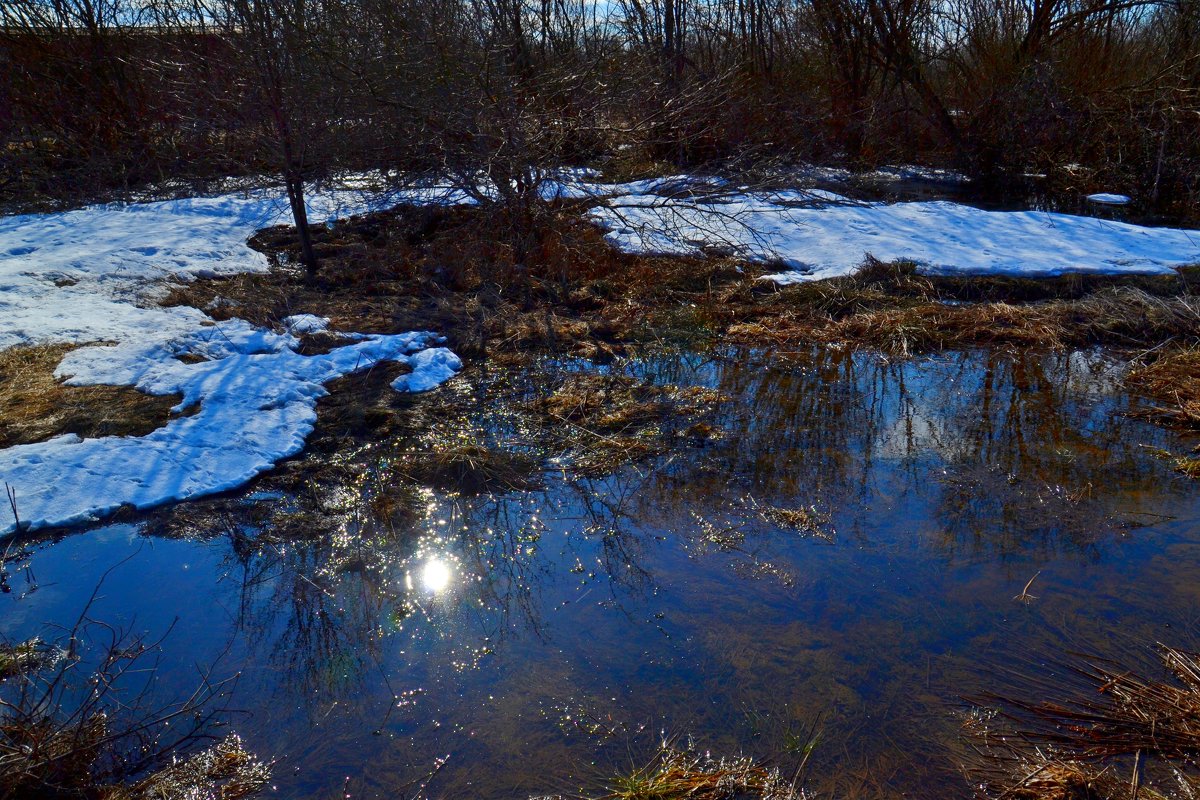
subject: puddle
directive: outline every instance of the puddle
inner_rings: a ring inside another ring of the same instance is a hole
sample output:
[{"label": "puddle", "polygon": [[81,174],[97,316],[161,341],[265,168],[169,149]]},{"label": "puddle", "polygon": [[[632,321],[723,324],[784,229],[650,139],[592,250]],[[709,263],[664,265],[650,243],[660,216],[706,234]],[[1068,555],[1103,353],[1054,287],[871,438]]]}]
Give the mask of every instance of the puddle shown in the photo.
[{"label": "puddle", "polygon": [[[240,501],[207,501],[220,513],[159,515],[36,543],[0,598],[0,633],[17,640],[75,620],[102,575],[116,564],[89,613],[97,620],[150,635],[168,630],[156,690],[168,697],[193,687],[198,663],[240,673],[232,725],[260,757],[279,759],[273,781],[280,797],[410,797],[427,781],[429,795],[512,799],[553,792],[602,794],[601,779],[653,749],[661,733],[693,736],[699,748],[786,761],[815,724],[822,732],[809,763],[809,787],[860,796],[966,796],[956,757],[964,697],[997,687],[998,675],[1066,647],[1117,656],[1132,640],[1194,645],[1200,493],[1155,452],[1183,448],[1178,436],[1125,415],[1135,401],[1119,390],[1119,367],[1101,354],[954,353],[900,362],[826,348],[787,353],[734,349],[661,353],[604,368],[663,385],[707,387],[720,396],[705,423],[721,435],[680,439],[666,453],[620,466],[614,474],[578,478],[553,459],[533,490],[460,495],[418,488],[392,498],[386,474],[409,441],[375,442],[354,456],[365,468],[347,471],[340,512],[295,519],[285,528],[267,512],[301,505],[301,489],[249,486]],[[532,453],[537,432],[499,408],[548,394],[579,363],[545,361],[513,377],[472,369],[427,398],[398,400],[420,411],[455,393],[480,398],[458,425],[515,450]]]}]

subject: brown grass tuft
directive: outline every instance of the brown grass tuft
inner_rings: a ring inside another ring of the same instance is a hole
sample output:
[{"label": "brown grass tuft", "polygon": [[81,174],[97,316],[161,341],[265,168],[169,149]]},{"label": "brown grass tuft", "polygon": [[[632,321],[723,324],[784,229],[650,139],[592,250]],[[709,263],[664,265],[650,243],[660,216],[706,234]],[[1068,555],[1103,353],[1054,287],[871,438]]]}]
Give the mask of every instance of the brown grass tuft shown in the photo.
[{"label": "brown grass tuft", "polygon": [[874,348],[901,356],[973,346],[1003,346],[1044,349],[1104,345],[1120,347],[1150,347],[1167,341],[1200,342],[1200,298],[1189,296],[1162,297],[1133,286],[1112,286],[1078,299],[1060,299],[1022,304],[994,301],[975,303],[951,303],[917,293],[901,294],[864,287],[849,278],[808,285],[797,292],[790,288],[730,325],[727,333],[736,340],[759,343],[839,342]]},{"label": "brown grass tuft", "polygon": [[408,454],[396,468],[398,472],[411,480],[443,490],[471,494],[493,491],[521,491],[536,488],[539,465],[532,457],[510,451],[491,449],[478,444],[468,443],[445,446],[431,452]]},{"label": "brown grass tuft", "polygon": [[819,511],[813,506],[808,508],[800,507],[791,509],[767,505],[758,505],[758,510],[763,519],[781,528],[789,528],[801,533],[831,542],[835,541],[836,535],[832,528],[830,515]]},{"label": "brown grass tuft", "polygon": [[37,345],[15,347],[0,351],[0,448],[41,441],[70,432],[86,438],[105,436],[138,436],[147,434],[164,425],[172,416],[171,410],[181,399],[180,395],[154,396],[145,394],[132,387],[114,386],[68,386],[54,376],[55,369],[66,353],[75,348],[71,345]]},{"label": "brown grass tuft", "polygon": [[182,759],[178,759],[131,786],[111,789],[103,800],[158,800],[162,798],[186,798],[200,800],[240,800],[257,794],[265,788],[271,777],[271,765],[257,760],[253,753],[248,751],[237,734],[230,734],[214,745]]},{"label": "brown grass tuft", "polygon": [[1165,423],[1195,428],[1200,426],[1200,348],[1194,347],[1169,351],[1162,354],[1146,365],[1131,371],[1126,382],[1135,389],[1158,401],[1160,404],[1145,410],[1144,415]]},{"label": "brown grass tuft", "polygon": [[797,786],[784,779],[778,769],[769,769],[747,756],[729,759],[715,759],[710,756],[689,752],[665,743],[648,764],[629,773],[612,779],[609,785],[610,791],[601,800],[730,800],[734,798],[757,798],[761,800],[798,800],[805,795]]},{"label": "brown grass tuft", "polygon": [[1065,667],[1068,680],[1036,677],[1035,681],[1049,696],[1039,702],[992,695],[985,699],[1003,709],[1002,726],[991,730],[989,717],[976,717],[966,726],[978,743],[972,749],[977,762],[967,770],[986,796],[1038,800],[1153,798],[1163,797],[1152,785],[1165,786],[1165,778],[1187,790],[1180,796],[1192,796],[1200,787],[1190,773],[1200,755],[1200,655],[1159,645],[1158,654],[1169,679],[1150,678],[1106,660],[1089,660]]}]

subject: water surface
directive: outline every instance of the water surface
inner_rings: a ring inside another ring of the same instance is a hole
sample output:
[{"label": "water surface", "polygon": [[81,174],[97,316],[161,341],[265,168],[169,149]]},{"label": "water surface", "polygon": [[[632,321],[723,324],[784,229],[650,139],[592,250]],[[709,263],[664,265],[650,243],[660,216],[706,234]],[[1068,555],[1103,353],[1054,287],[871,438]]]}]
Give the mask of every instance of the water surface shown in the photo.
[{"label": "water surface", "polygon": [[[106,571],[112,569],[88,614],[127,630],[157,635],[169,629],[155,689],[165,698],[195,685],[197,664],[241,675],[233,701],[235,727],[258,754],[279,759],[273,782],[280,797],[409,797],[420,791],[455,798],[520,798],[553,791],[601,793],[603,777],[644,757],[662,735],[691,736],[700,748],[795,763],[813,728],[821,731],[809,765],[809,785],[845,796],[970,796],[957,762],[966,697],[1012,682],[1010,673],[1076,648],[1116,657],[1143,642],[1191,645],[1197,616],[1200,493],[1161,456],[1191,443],[1127,415],[1139,403],[1122,392],[1118,364],[1101,353],[1023,354],[977,351],[895,361],[833,349],[793,352],[720,349],[649,354],[613,368],[658,382],[713,387],[724,395],[711,420],[721,437],[701,442],[681,438],[666,456],[589,479],[551,468],[537,490],[474,497],[420,490],[416,517],[393,513],[382,481],[404,440],[379,442],[353,456],[369,468],[341,490],[368,499],[331,523],[298,523],[282,538],[274,514],[300,495],[246,490],[235,505],[196,515],[163,513],[40,541],[0,599],[0,633],[17,640],[73,621]],[[599,368],[547,360],[515,375],[475,367],[428,397],[396,400],[426,414],[452,392],[479,396],[461,427],[511,447],[523,446],[521,426],[495,411],[502,400],[549,391],[564,371]],[[808,530],[783,523],[777,509],[809,511]],[[1032,603],[1014,599],[1034,574]]]}]

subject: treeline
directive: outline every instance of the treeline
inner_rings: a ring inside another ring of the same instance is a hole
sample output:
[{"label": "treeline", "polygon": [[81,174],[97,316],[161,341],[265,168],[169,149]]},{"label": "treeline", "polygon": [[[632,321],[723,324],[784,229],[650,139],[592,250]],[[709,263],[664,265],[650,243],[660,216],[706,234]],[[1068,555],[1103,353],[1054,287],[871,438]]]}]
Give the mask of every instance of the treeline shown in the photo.
[{"label": "treeline", "polygon": [[1069,173],[1090,184],[1132,192],[1152,206],[1194,205],[1200,200],[1200,0],[3,0],[0,17],[0,202],[76,201],[166,181],[263,172],[283,175],[298,197],[303,181],[346,168],[460,176],[466,186],[487,175],[511,205],[526,199],[540,169],[567,164],[604,165],[612,175],[805,161],[865,167],[894,161],[953,167],[998,182],[1029,173]]}]

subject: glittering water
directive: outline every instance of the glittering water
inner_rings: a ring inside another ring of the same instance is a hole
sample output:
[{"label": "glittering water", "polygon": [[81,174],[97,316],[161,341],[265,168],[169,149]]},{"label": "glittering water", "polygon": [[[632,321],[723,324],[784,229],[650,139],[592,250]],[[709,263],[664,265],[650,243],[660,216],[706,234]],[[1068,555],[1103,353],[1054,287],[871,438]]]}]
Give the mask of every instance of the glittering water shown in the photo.
[{"label": "glittering water", "polygon": [[[1115,363],[1096,353],[1014,356],[979,350],[900,362],[824,349],[793,353],[730,350],[654,354],[616,368],[662,383],[715,387],[726,397],[710,421],[722,435],[702,443],[680,439],[666,456],[593,479],[550,470],[537,491],[467,497],[422,490],[403,499],[417,513],[395,514],[387,482],[347,479],[344,494],[370,496],[351,513],[292,519],[284,537],[278,515],[303,492],[248,491],[212,513],[186,515],[191,507],[38,542],[0,600],[0,633],[17,640],[74,620],[106,570],[111,569],[89,615],[129,630],[166,637],[156,690],[167,698],[194,685],[197,664],[240,675],[231,722],[259,755],[278,758],[274,781],[280,797],[410,797],[424,784],[436,796],[518,798],[555,791],[599,793],[602,776],[637,761],[665,730],[718,753],[749,752],[787,764],[819,729],[808,783],[851,796],[962,796],[968,792],[956,760],[965,697],[996,687],[1001,675],[1069,648],[1118,655],[1136,641],[1191,645],[1200,594],[1200,494],[1159,452],[1183,452],[1190,442],[1130,417]],[[543,363],[502,377],[472,369],[442,392],[474,392],[479,398],[462,429],[476,425],[496,442],[522,445],[521,427],[497,414],[497,401],[515,390],[534,395],[577,364]],[[392,469],[385,442],[360,454],[370,478]],[[1015,599],[1035,573],[1030,602]],[[436,408],[438,393],[415,402]]]}]

